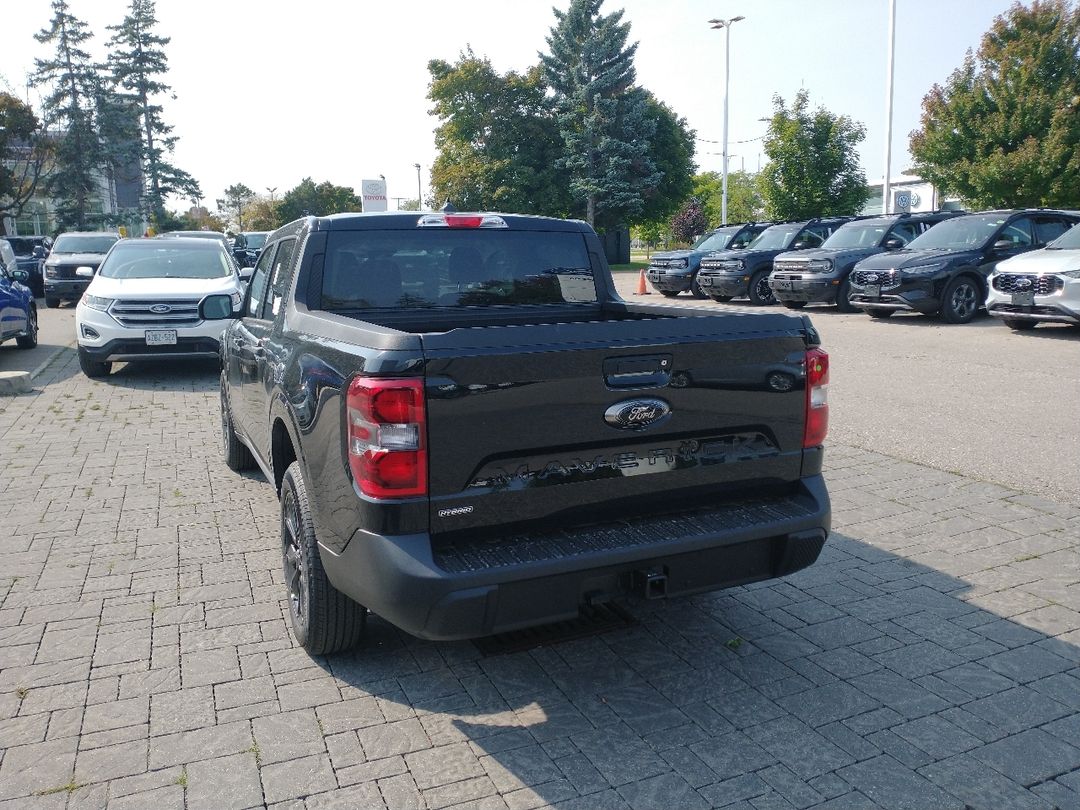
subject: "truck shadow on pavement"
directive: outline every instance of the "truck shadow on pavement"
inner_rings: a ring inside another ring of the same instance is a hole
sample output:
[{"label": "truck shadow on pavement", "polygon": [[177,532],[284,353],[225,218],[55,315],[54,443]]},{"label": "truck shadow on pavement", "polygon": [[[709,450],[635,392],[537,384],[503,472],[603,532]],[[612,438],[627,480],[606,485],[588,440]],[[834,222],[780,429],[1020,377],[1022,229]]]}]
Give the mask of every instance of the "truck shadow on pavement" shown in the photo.
[{"label": "truck shadow on pavement", "polygon": [[885,808],[1080,808],[1080,560],[1076,538],[1080,511],[1029,499],[941,473],[936,504],[926,504],[927,480],[905,479],[902,462],[887,471],[877,464],[836,481],[836,510],[848,533],[834,533],[815,566],[786,578],[706,595],[633,606],[638,626],[512,654],[484,657],[472,643],[428,643],[409,638],[375,617],[359,650],[317,661],[353,699],[320,712],[341,786],[379,786],[389,807],[423,798],[431,808],[473,801],[484,807],[635,808],[776,807]]}]

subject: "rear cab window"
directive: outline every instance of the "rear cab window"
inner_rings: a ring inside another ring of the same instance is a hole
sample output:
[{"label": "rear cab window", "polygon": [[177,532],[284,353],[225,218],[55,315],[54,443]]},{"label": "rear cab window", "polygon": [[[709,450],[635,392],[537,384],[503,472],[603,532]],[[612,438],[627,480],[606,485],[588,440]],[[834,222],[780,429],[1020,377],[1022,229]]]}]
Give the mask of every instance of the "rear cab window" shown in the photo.
[{"label": "rear cab window", "polygon": [[419,229],[415,230],[377,230],[333,231],[329,233],[323,272],[320,309],[331,311],[379,308],[410,309],[543,305],[592,304],[598,301],[597,287],[583,234],[576,232],[519,231],[500,229]]}]

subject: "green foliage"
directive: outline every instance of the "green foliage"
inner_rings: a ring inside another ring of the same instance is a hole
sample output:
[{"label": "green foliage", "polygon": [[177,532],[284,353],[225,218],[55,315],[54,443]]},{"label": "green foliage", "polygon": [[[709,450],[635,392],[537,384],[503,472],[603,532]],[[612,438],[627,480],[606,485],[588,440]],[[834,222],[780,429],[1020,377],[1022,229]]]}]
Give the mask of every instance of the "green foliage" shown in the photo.
[{"label": "green foliage", "polygon": [[[764,204],[755,175],[744,171],[728,172],[728,223],[736,223],[760,220],[763,216]],[[709,229],[722,225],[722,177],[719,172],[711,171],[695,175],[692,179],[692,195],[701,199]]]},{"label": "green foliage", "polygon": [[648,143],[648,155],[662,177],[654,188],[646,190],[644,204],[637,220],[658,222],[669,219],[679,208],[681,202],[692,193],[693,187],[695,131],[688,128],[687,122],[646,90],[645,95],[646,113],[656,124],[653,136]]},{"label": "green foliage", "polygon": [[778,219],[804,219],[819,216],[856,214],[863,207],[867,196],[866,178],[859,164],[857,146],[865,137],[865,127],[845,116],[838,116],[821,107],[811,113],[808,92],[800,89],[790,109],[779,95],[773,97],[774,111],[764,143],[764,149],[769,161],[759,176],[760,189],[768,217]]},{"label": "green foliage", "polygon": [[252,231],[269,231],[274,230],[285,223],[280,214],[280,203],[276,200],[272,201],[269,197],[258,195],[248,201],[244,212],[245,230]]},{"label": "green foliage", "polygon": [[351,187],[337,186],[325,181],[316,185],[311,178],[307,176],[297,186],[285,193],[278,205],[278,214],[283,224],[306,215],[321,216],[343,212],[358,212],[362,210],[362,202]]},{"label": "green foliage", "polygon": [[94,101],[98,94],[99,80],[97,70],[84,46],[93,36],[86,24],[72,15],[65,0],[52,0],[53,16],[48,27],[34,35],[38,43],[54,45],[55,50],[51,58],[35,60],[35,70],[29,81],[35,86],[48,86],[48,91],[42,102],[46,127],[60,133],[55,140],[55,166],[47,182],[47,192],[56,200],[58,225],[62,229],[86,229],[100,224],[100,218],[91,214],[90,207],[97,190],[97,171],[105,161],[97,131]]},{"label": "green foliage", "polygon": [[157,23],[154,0],[131,0],[130,10],[120,25],[107,27],[114,32],[109,42],[108,68],[114,85],[127,91],[130,112],[141,124],[139,155],[146,185],[147,205],[152,218],[159,219],[165,214],[164,203],[167,195],[174,194],[196,199],[202,196],[198,184],[191,175],[172,164],[166,157],[173,152],[177,138],[170,134],[173,128],[164,122],[162,106],[155,101],[172,90],[162,79],[168,69],[164,47],[169,44],[171,38],[158,36],[153,32]]},{"label": "green foliage", "polygon": [[671,222],[671,232],[676,240],[682,242],[691,242],[695,237],[705,233],[708,227],[703,206],[701,200],[696,197],[691,197],[673,218]]},{"label": "green foliage", "polygon": [[670,240],[671,236],[670,223],[666,220],[655,220],[642,223],[631,228],[631,236],[644,242],[649,250],[654,249],[659,245],[664,244]]},{"label": "green foliage", "polygon": [[427,96],[434,104],[431,112],[442,120],[434,135],[439,154],[431,171],[432,194],[436,204],[449,198],[459,210],[490,210],[563,216],[571,206],[565,172],[555,167],[561,153],[562,142],[540,70],[534,67],[522,75],[512,71],[500,76],[488,61],[467,49],[454,64],[434,59],[427,64],[432,78]]},{"label": "green foliage", "polygon": [[0,92],[0,234],[4,234],[3,225],[3,216],[19,217],[44,178],[50,151],[50,144],[38,119],[30,107],[15,96],[5,92]]},{"label": "green foliage", "polygon": [[622,22],[622,10],[605,17],[599,14],[603,0],[572,0],[566,12],[555,9],[556,23],[546,40],[551,52],[539,55],[544,75],[554,94],[565,151],[559,165],[570,173],[570,192],[591,225],[601,228],[638,220],[643,210],[645,195],[654,190],[662,178],[649,154],[649,143],[656,130],[656,121],[650,117],[645,91],[635,85],[636,75],[633,62],[637,44],[626,46],[630,25]]},{"label": "green foliage", "polygon": [[240,231],[245,230],[244,215],[246,206],[255,196],[255,192],[244,184],[236,183],[225,189],[224,197],[216,200],[217,205],[223,216],[233,230]]},{"label": "green foliage", "polygon": [[910,148],[917,172],[945,193],[957,195],[976,208],[1040,206],[1073,208],[1080,204],[1080,10],[1063,0],[1036,0],[1029,5],[1014,4],[1006,13],[996,18],[974,55],[969,51],[962,66],[953,72],[943,87],[936,84],[924,98],[920,129],[911,133]]}]

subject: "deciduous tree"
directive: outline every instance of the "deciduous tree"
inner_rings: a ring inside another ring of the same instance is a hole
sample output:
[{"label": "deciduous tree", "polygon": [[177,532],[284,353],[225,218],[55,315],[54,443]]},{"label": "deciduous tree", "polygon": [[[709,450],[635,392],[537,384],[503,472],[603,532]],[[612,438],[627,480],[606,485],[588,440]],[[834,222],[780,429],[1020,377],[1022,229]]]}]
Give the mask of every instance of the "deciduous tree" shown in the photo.
[{"label": "deciduous tree", "polygon": [[50,144],[38,119],[31,108],[15,96],[5,92],[0,92],[0,234],[4,233],[4,216],[20,217],[27,203],[33,198],[47,171],[50,152]]},{"label": "deciduous tree", "polygon": [[216,200],[219,211],[223,214],[222,218],[238,231],[244,231],[244,215],[246,206],[255,196],[255,192],[244,184],[236,183],[225,189],[224,197]]},{"label": "deciduous tree", "polygon": [[658,222],[669,219],[692,192],[695,167],[695,131],[689,128],[685,119],[679,116],[667,105],[645,90],[646,113],[656,124],[654,133],[648,143],[648,154],[661,177],[655,186],[645,192],[643,205],[637,220]]},{"label": "deciduous tree", "polygon": [[1080,9],[1063,0],[1036,0],[1028,5],[1017,3],[994,21],[975,54],[969,51],[963,63],[942,86],[935,84],[922,102],[921,128],[911,133],[910,148],[918,174],[935,184],[942,193],[957,195],[975,207],[1076,206],[1080,203]]},{"label": "deciduous tree", "polygon": [[834,114],[822,107],[810,111],[808,91],[800,89],[789,109],[779,94],[773,97],[774,111],[764,142],[764,150],[769,160],[758,177],[767,215],[777,219],[805,219],[818,216],[855,214],[862,209],[868,194],[865,176],[860,166],[857,146],[865,138],[865,127],[846,116]]},{"label": "deciduous tree", "polygon": [[338,186],[327,181],[317,184],[308,176],[302,180],[297,186],[285,193],[279,204],[278,211],[281,221],[285,223],[306,215],[322,216],[343,212],[358,212],[362,210],[362,202],[351,187]]},{"label": "deciduous tree", "polygon": [[676,240],[682,242],[691,242],[695,237],[704,233],[708,228],[701,200],[696,197],[691,197],[674,217],[671,222],[671,231]]},{"label": "deciduous tree", "polygon": [[[735,171],[728,174],[728,223],[735,223],[759,220],[762,216],[764,209],[764,201],[759,191],[756,176],[744,171]],[[693,176],[692,194],[701,200],[709,227],[717,227],[721,224],[722,210],[722,178],[720,172],[710,171]]]}]

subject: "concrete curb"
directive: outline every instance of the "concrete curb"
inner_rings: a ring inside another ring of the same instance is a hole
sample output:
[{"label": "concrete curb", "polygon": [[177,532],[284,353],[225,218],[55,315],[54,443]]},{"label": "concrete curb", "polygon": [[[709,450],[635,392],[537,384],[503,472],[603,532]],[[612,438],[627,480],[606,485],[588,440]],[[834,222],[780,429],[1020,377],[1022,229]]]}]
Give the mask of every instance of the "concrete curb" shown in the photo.
[{"label": "concrete curb", "polygon": [[34,379],[40,374],[64,352],[73,347],[74,344],[67,345],[58,347],[56,350],[32,371],[30,373],[30,378]]}]

